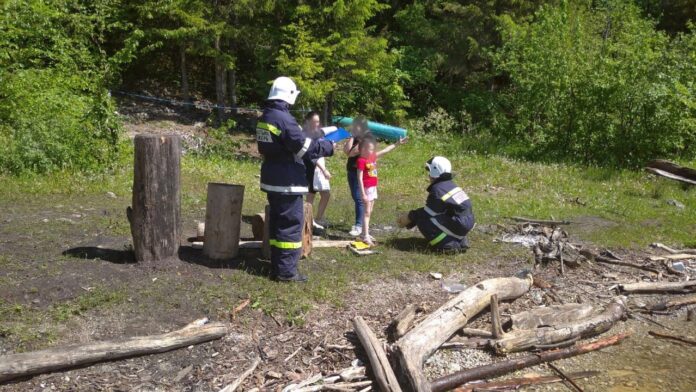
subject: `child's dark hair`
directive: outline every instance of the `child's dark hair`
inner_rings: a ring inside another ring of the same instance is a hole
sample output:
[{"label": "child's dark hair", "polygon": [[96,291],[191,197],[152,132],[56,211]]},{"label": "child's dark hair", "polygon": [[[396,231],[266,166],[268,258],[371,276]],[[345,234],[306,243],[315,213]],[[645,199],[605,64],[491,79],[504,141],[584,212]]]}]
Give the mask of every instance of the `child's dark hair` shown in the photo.
[{"label": "child's dark hair", "polygon": [[305,115],[304,120],[307,121],[311,120],[314,116],[318,116],[321,118],[320,114],[316,111],[310,111]]}]

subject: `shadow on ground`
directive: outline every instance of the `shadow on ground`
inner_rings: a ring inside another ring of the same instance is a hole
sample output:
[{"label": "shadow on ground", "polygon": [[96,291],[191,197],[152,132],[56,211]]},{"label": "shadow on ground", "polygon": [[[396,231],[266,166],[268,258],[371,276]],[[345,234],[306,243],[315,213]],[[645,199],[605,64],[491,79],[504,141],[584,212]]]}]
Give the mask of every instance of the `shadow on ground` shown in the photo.
[{"label": "shadow on ground", "polygon": [[89,246],[83,246],[69,249],[61,253],[65,256],[68,256],[85,259],[98,259],[117,264],[129,264],[136,263],[136,261],[132,250],[121,250],[111,249]]}]

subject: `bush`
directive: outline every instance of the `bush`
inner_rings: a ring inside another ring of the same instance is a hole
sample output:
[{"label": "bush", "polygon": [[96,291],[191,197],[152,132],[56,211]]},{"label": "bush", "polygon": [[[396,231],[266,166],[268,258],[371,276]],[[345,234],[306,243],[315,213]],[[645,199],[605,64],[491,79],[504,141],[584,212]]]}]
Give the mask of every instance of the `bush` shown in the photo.
[{"label": "bush", "polygon": [[0,105],[0,170],[12,173],[31,172],[44,172],[67,168],[92,169],[106,165],[115,157],[118,127],[113,116],[114,109],[108,96],[81,92],[76,85],[81,83],[53,70],[27,70],[2,75],[3,82],[0,86],[0,94],[7,103]]},{"label": "bush", "polygon": [[511,85],[505,92],[503,110],[507,121],[498,121],[497,134],[509,141],[524,141],[529,146],[528,153],[546,158],[623,166],[637,166],[650,159],[661,157],[692,156],[696,153],[696,40],[693,33],[672,38],[655,29],[654,22],[641,17],[639,9],[630,1],[608,0],[593,8],[586,3],[563,1],[559,6],[543,6],[531,23],[517,24],[502,18],[503,45],[493,56],[496,68],[511,78]]}]

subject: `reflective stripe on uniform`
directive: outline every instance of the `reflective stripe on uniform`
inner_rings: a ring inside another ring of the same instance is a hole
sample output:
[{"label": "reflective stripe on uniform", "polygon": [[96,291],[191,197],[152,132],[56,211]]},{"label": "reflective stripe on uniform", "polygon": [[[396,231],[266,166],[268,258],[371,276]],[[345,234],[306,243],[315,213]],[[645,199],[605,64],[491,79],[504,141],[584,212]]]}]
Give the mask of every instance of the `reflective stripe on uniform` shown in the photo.
[{"label": "reflective stripe on uniform", "polygon": [[433,210],[426,205],[424,208],[425,212],[427,212],[429,215],[434,216],[440,215],[442,213],[438,213]]},{"label": "reflective stripe on uniform", "polygon": [[307,138],[306,138],[302,148],[298,151],[296,155],[298,158],[302,158],[309,148],[311,144],[312,140],[313,139]]},{"label": "reflective stripe on uniform", "polygon": [[455,187],[455,188],[451,190],[441,197],[441,201],[445,201],[451,197],[455,194],[463,190],[459,187]]},{"label": "reflective stripe on uniform", "polygon": [[431,218],[431,222],[446,234],[450,236],[460,240],[466,237],[460,236],[453,233],[447,228],[439,222],[438,222],[436,218]]},{"label": "reflective stripe on uniform", "polygon": [[281,193],[306,193],[310,190],[305,186],[277,186],[261,183],[260,186],[261,189],[267,191]]},{"label": "reflective stripe on uniform", "polygon": [[257,124],[257,128],[259,128],[263,130],[268,131],[277,136],[280,136],[281,132],[278,128],[270,124],[263,122],[258,122]]},{"label": "reflective stripe on uniform", "polygon": [[269,242],[271,246],[281,249],[298,249],[302,247],[302,242],[290,242],[280,241],[273,239],[272,238]]},{"label": "reflective stripe on uniform", "polygon": [[432,246],[434,246],[441,242],[447,235],[445,232],[443,232],[428,243]]}]

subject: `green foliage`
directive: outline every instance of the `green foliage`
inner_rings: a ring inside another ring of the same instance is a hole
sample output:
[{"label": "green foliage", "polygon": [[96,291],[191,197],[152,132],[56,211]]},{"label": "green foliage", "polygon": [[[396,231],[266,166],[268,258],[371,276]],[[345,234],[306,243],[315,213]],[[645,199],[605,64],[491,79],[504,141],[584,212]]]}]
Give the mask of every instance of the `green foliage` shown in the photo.
[{"label": "green foliage", "polygon": [[[119,12],[120,0],[85,1],[73,0],[50,1],[13,1],[3,2],[0,23],[0,129],[0,173],[45,172],[67,167],[82,169],[94,169],[108,164],[115,154],[119,127],[114,108],[105,87],[117,80],[119,68],[132,59],[142,33],[123,20]],[[109,49],[102,47],[108,37],[120,37],[120,45]]]},{"label": "green foliage", "polygon": [[400,57],[398,51],[389,51],[387,39],[374,33],[368,24],[369,19],[387,6],[375,0],[347,0],[332,2],[314,1],[298,6],[292,16],[292,22],[283,29],[285,39],[277,58],[279,71],[294,78],[302,91],[297,104],[320,108],[325,104],[333,108],[335,113],[349,113],[362,112],[372,118],[393,121],[404,118],[407,102],[400,84],[401,76],[394,66]]},{"label": "green foliage", "polygon": [[501,100],[505,116],[499,115],[496,132],[508,140],[521,141],[529,146],[528,152],[546,159],[579,160],[583,162],[637,167],[648,159],[682,155],[693,156],[696,151],[696,112],[694,108],[696,90],[696,40],[694,34],[681,35],[672,41],[663,33],[655,30],[652,22],[641,17],[638,7],[626,1],[607,1],[595,8],[577,3],[542,7],[533,22],[518,24],[508,17],[503,20],[503,44],[494,57],[497,68],[509,76],[512,84]]}]

